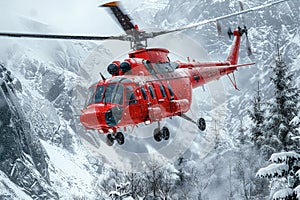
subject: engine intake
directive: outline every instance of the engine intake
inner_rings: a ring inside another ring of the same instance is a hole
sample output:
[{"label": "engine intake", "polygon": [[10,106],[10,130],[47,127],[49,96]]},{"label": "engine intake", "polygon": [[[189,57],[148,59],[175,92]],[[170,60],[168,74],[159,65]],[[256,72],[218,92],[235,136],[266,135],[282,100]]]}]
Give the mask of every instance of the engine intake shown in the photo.
[{"label": "engine intake", "polygon": [[114,75],[119,75],[119,68],[116,64],[112,63],[108,65],[107,70],[109,74]]}]

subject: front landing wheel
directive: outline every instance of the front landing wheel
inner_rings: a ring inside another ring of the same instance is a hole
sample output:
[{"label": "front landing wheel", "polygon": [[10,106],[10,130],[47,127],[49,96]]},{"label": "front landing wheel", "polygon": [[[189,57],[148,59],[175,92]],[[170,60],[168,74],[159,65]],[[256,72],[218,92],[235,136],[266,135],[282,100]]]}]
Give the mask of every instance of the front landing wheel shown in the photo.
[{"label": "front landing wheel", "polygon": [[115,138],[117,142],[119,145],[123,145],[125,141],[125,138],[122,132],[117,132]]},{"label": "front landing wheel", "polygon": [[206,129],[206,123],[204,118],[199,118],[197,122],[197,125],[200,130],[203,131]]},{"label": "front landing wheel", "polygon": [[167,127],[163,127],[161,131],[162,135],[162,137],[165,139],[163,140],[168,140],[170,137],[170,133],[168,128]]},{"label": "front landing wheel", "polygon": [[157,129],[154,129],[153,134],[155,141],[160,142],[162,140],[162,136],[161,132],[159,128],[155,128]]},{"label": "front landing wheel", "polygon": [[108,134],[106,137],[106,143],[108,146],[112,146],[114,143],[114,139],[111,134]]}]

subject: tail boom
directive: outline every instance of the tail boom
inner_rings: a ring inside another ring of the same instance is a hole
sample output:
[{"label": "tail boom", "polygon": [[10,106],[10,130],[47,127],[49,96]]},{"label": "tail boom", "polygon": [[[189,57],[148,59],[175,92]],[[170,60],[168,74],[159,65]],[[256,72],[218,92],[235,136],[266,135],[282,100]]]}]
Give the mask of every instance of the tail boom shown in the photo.
[{"label": "tail boom", "polygon": [[[230,52],[226,60],[218,62],[196,62],[196,61],[185,63],[178,62],[178,69],[187,69],[187,72],[193,87],[194,88],[201,86],[204,84],[213,80],[218,80],[220,77],[234,73],[235,70],[240,67],[247,66],[255,64],[255,63],[238,64],[238,60],[240,44],[242,35],[247,32],[246,28],[239,28],[228,34],[234,35],[234,38]],[[235,78],[234,79],[233,84],[235,88],[237,88]]]}]

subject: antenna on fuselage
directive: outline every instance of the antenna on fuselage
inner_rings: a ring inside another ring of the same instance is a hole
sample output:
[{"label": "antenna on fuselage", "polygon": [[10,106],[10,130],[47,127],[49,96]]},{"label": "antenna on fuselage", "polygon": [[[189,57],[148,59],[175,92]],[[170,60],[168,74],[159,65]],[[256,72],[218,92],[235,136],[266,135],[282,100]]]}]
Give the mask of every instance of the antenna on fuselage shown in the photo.
[{"label": "antenna on fuselage", "polygon": [[100,71],[100,75],[103,81],[107,80],[106,79],[102,73]]}]

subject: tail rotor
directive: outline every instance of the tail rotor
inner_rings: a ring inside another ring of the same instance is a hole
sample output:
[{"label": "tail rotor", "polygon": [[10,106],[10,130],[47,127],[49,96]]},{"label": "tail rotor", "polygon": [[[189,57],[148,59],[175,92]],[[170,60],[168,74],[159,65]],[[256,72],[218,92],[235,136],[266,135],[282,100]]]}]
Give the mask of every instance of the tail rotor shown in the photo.
[{"label": "tail rotor", "polygon": [[[246,37],[246,43],[247,55],[249,56],[253,55],[250,42],[248,36],[248,30],[246,26],[242,27],[244,28],[238,27],[239,34],[242,36],[244,33]],[[232,39],[234,34],[233,33],[233,32],[229,26],[227,33],[230,39]]]},{"label": "tail rotor", "polygon": [[[246,37],[246,41],[247,55],[249,56],[253,55],[251,48],[251,46],[248,36],[248,30],[246,26],[244,24],[244,32]],[[242,1],[237,1],[239,2],[240,12],[243,12],[244,10],[244,3],[243,5]],[[241,15],[242,23],[245,24],[245,19],[244,15]]]},{"label": "tail rotor", "polygon": [[[241,35],[244,34],[245,34],[246,38],[246,43],[247,55],[249,56],[253,55],[252,51],[251,46],[248,35],[248,30],[246,26],[244,24],[244,27],[242,28],[238,27],[239,31]],[[229,26],[227,33],[230,39],[232,39],[233,33],[230,27]],[[244,10],[244,6],[242,2],[241,1],[237,1],[239,2],[240,12],[243,12]],[[245,24],[245,21],[244,15],[241,15],[242,23]]]},{"label": "tail rotor", "polygon": [[248,31],[245,25],[244,27],[246,39],[247,56],[248,55],[249,56],[253,55],[250,42],[248,36]]},{"label": "tail rotor", "polygon": [[233,33],[230,27],[229,26],[227,33],[229,38],[232,39]]}]

